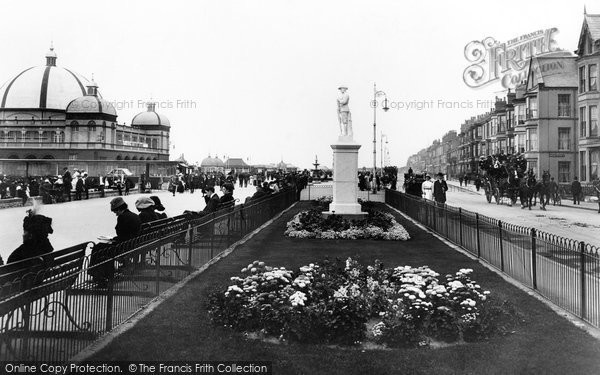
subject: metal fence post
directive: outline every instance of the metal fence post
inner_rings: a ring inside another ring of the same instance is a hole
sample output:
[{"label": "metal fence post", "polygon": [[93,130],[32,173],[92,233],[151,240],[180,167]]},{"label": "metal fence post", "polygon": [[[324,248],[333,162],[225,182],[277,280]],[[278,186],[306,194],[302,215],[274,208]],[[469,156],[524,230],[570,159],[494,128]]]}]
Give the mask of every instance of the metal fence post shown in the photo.
[{"label": "metal fence post", "polygon": [[112,268],[110,273],[109,273],[107,286],[106,305],[106,321],[105,328],[106,332],[112,330],[113,324],[113,308],[114,298],[113,294],[114,288],[114,273],[115,271],[114,260],[110,260],[109,263]]},{"label": "metal fence post", "polygon": [[537,245],[536,243],[537,233],[534,227],[531,230],[531,253],[532,259],[531,257],[532,275],[532,285],[533,289],[537,289],[537,279],[536,258],[536,249]]},{"label": "metal fence post", "polygon": [[448,215],[449,213],[446,205],[444,202],[443,209],[444,211],[445,227],[446,232],[445,235],[447,239],[450,239],[449,232]]},{"label": "metal fence post", "polygon": [[586,289],[585,260],[585,244],[582,240],[579,244],[580,250],[580,258],[581,268],[580,272],[581,276],[581,318],[586,320],[587,314],[587,306],[586,295],[587,293]]},{"label": "metal fence post", "polygon": [[188,246],[188,272],[191,273],[192,271],[192,259],[193,245],[194,231],[191,224],[188,224],[189,248]]},{"label": "metal fence post", "polygon": [[477,213],[475,214],[476,222],[476,237],[477,253],[477,257],[480,258],[481,256],[481,250],[480,237],[479,218],[479,214]]},{"label": "metal fence post", "polygon": [[161,252],[161,248],[160,246],[156,248],[157,250],[155,266],[156,264],[156,277],[155,292],[157,296],[160,294],[160,260]]},{"label": "metal fence post", "polygon": [[463,237],[462,218],[462,208],[459,207],[458,209],[459,229],[459,243],[462,248],[463,245]]},{"label": "metal fence post", "polygon": [[502,225],[502,221],[500,220],[499,219],[498,224],[499,241],[500,255],[500,263],[501,271],[504,272],[504,257],[503,244]]}]

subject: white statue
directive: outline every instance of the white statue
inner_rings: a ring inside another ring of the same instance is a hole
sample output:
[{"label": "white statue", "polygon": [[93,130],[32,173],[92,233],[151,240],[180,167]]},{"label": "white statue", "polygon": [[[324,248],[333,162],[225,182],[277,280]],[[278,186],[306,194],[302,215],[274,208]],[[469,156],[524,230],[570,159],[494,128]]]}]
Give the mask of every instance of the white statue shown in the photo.
[{"label": "white statue", "polygon": [[349,102],[349,96],[347,93],[348,88],[342,85],[338,88],[340,92],[340,95],[337,100],[338,108],[338,117],[340,129],[340,135],[353,137],[352,124],[351,115],[348,104]]}]

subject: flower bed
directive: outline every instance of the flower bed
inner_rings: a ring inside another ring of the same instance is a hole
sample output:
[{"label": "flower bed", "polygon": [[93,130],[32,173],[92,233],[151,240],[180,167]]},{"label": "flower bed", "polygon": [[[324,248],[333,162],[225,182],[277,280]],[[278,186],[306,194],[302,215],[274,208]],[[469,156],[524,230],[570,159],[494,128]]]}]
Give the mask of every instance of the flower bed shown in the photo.
[{"label": "flower bed", "polygon": [[345,219],[339,215],[331,215],[323,217],[321,210],[311,210],[301,212],[294,216],[292,220],[288,222],[284,234],[290,237],[301,238],[334,239],[367,239],[390,240],[407,240],[411,238],[405,228],[396,221],[393,215],[372,210],[369,210],[366,218],[361,220],[349,220]]},{"label": "flower bed", "polygon": [[211,294],[209,312],[214,323],[248,333],[258,333],[263,336],[308,343],[353,345],[368,342],[390,347],[410,347],[427,346],[436,341],[448,342],[477,341],[495,334],[508,332],[515,323],[518,315],[510,305],[491,300],[488,291],[484,291],[469,277],[473,270],[463,269],[440,280],[437,273],[425,266],[416,268],[408,266],[387,269],[379,262],[365,267],[349,257],[345,262],[328,260],[302,267],[296,273],[281,267],[269,267],[257,260],[242,270],[242,277],[231,277],[232,283],[225,292],[218,291]]}]

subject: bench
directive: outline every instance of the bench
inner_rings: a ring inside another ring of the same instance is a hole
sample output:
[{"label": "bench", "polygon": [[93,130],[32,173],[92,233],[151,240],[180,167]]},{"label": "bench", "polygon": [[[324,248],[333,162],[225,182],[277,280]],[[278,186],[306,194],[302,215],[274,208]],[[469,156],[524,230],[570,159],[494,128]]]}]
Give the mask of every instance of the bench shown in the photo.
[{"label": "bench", "polygon": [[86,251],[92,245],[89,241],[60,250],[48,253],[38,257],[29,258],[2,266],[0,266],[0,316],[11,311],[54,293],[71,287],[81,272]]}]

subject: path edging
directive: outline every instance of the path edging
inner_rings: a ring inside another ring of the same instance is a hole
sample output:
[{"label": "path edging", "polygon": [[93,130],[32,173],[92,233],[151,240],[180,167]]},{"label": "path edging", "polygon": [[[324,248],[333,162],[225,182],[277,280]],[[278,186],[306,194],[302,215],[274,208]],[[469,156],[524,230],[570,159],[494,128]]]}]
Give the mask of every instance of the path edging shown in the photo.
[{"label": "path edging", "polygon": [[198,269],[186,277],[158,296],[154,298],[134,313],[125,321],[114,328],[96,340],[74,356],[70,358],[70,362],[80,363],[99,352],[113,342],[119,336],[134,327],[140,320],[144,318],[152,312],[164,302],[178,292],[187,284],[205,271],[212,265],[231,254],[236,248],[249,240],[295,206],[299,202],[294,202],[293,204],[270,219],[258,228],[253,231],[218,254]]}]

